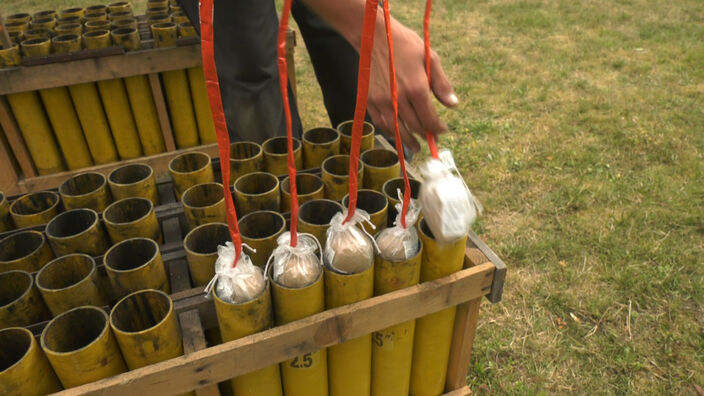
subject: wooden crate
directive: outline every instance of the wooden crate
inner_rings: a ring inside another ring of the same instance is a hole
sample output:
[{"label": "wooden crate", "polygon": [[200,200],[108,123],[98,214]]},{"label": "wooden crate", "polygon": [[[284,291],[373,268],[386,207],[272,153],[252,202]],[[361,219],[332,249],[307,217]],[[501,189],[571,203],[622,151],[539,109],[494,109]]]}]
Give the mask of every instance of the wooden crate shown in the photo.
[{"label": "wooden crate", "polygon": [[[174,157],[185,152],[197,150],[216,156],[218,147],[213,144],[181,150],[176,149],[166,102],[159,77],[160,72],[201,66],[201,53],[198,39],[188,38],[178,40],[176,48],[149,48],[150,40],[143,41],[143,46],[148,48],[139,51],[125,52],[118,47],[95,50],[85,50],[71,54],[54,55],[42,58],[24,60],[23,67],[0,69],[0,135],[4,135],[0,142],[0,190],[9,195],[54,188],[73,174],[89,171],[100,171],[105,173],[125,163],[134,162],[148,163],[154,168],[157,175],[167,172],[168,163]],[[147,74],[157,111],[167,151],[157,155],[43,176],[38,175],[8,103],[3,95],[132,76]],[[292,30],[287,37],[287,55],[289,66],[289,77],[294,95],[296,94],[294,53],[295,35]]]}]

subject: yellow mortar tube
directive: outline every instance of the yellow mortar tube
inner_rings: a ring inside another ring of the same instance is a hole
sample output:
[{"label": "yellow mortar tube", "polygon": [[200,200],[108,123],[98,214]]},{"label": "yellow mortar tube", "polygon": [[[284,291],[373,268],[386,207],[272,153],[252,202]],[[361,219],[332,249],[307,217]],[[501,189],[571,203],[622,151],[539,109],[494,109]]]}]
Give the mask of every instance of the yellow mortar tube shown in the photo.
[{"label": "yellow mortar tube", "polygon": [[[375,396],[408,396],[413,352],[415,320],[410,320],[372,333],[372,379],[371,394]],[[423,247],[422,243],[416,255],[409,259],[400,261],[386,260],[378,254],[375,259],[374,288],[374,296],[381,295],[417,284],[420,278],[420,272]]]},{"label": "yellow mortar tube", "polygon": [[25,328],[11,327],[0,331],[0,394],[7,395],[28,396],[49,394],[60,391],[62,387],[45,356],[31,332]]},{"label": "yellow mortar tube", "polygon": [[[372,349],[371,333],[328,348],[329,391],[331,396],[364,396],[370,394]],[[325,296],[326,308],[330,309],[364,300],[373,297],[374,267],[373,263],[365,270],[356,274],[344,274],[338,273],[326,267],[325,272]]]},{"label": "yellow mortar tube", "polygon": [[[237,304],[224,301],[214,293],[215,308],[219,327],[223,342],[235,340],[267,329],[273,326],[273,320],[272,301],[269,280],[266,287],[260,295],[247,302]],[[282,389],[279,364],[273,365],[232,379],[232,385],[235,396],[282,396]]]},{"label": "yellow mortar tube", "polygon": [[[95,82],[72,85],[68,87],[80,121],[84,131],[85,138],[93,160],[97,164],[103,164],[118,161],[118,155],[106,116],[101,101]],[[58,36],[53,39],[55,51],[59,53],[67,53],[81,50],[80,36]]]},{"label": "yellow mortar tube", "polygon": [[218,257],[218,253],[217,249],[219,245],[225,245],[231,238],[227,224],[223,223],[209,223],[197,227],[190,231],[186,236],[183,243],[186,256],[192,281],[195,286],[204,286],[212,279],[215,274],[214,265]]},{"label": "yellow mortar tube", "polygon": [[[136,121],[140,139],[145,155],[154,155],[165,151],[165,145],[159,120],[150,85],[146,76],[142,75],[123,78],[124,80],[133,114]],[[127,51],[139,50],[141,47],[139,34],[136,29],[128,28],[121,28],[111,31],[115,44],[122,46]]]},{"label": "yellow mortar tube", "polygon": [[[160,73],[164,84],[166,95],[177,147],[182,148],[192,147],[199,144],[198,130],[186,72],[185,70],[173,70]],[[176,25],[170,22],[152,24],[151,29],[154,37],[155,47],[161,48],[174,46],[176,41],[177,33]]]},{"label": "yellow mortar tube", "polygon": [[[123,160],[141,157],[143,154],[141,144],[137,132],[137,128],[131,110],[125,87],[121,79],[97,81],[98,88],[107,116],[119,157]],[[109,31],[105,30],[97,30],[89,32],[83,34],[83,40],[87,49],[105,48],[112,45],[112,41]]]},{"label": "yellow mortar tube", "polygon": [[[38,174],[45,175],[62,171],[66,169],[64,165],[48,120],[45,114],[38,93],[33,91],[6,95],[7,98]],[[14,46],[6,49],[0,49],[0,68],[15,67],[21,65],[21,60],[19,46]]]},{"label": "yellow mortar tube", "polygon": [[78,16],[76,17],[82,17],[85,13],[86,9],[78,7],[73,7],[75,8],[70,8],[64,9],[60,11],[60,17],[62,18]]},{"label": "yellow mortar tube", "polygon": [[[207,144],[216,142],[216,135],[205,81],[203,68],[199,66],[187,69],[188,76],[200,138],[201,144]],[[178,25],[179,37],[191,37],[196,35],[195,29],[190,22],[185,22]]]},{"label": "yellow mortar tube", "polygon": [[200,184],[193,186],[185,191],[182,196],[182,203],[187,224],[189,230],[203,224],[220,222],[218,223],[226,222],[226,214],[224,196],[224,189],[222,184],[213,182]]},{"label": "yellow mortar tube", "polygon": [[58,189],[62,201],[66,210],[81,208],[88,208],[94,210],[101,214],[112,201],[107,183],[107,179],[102,173],[96,172],[86,172],[68,178]]},{"label": "yellow mortar tube", "polygon": [[46,264],[54,259],[54,255],[44,234],[38,231],[32,230],[28,230],[11,234],[0,241],[0,273],[12,270],[20,270],[30,272],[35,272],[39,270]]},{"label": "yellow mortar tube", "polygon": [[138,237],[151,239],[160,244],[164,241],[153,203],[148,199],[140,197],[130,197],[114,202],[106,208],[103,214],[103,220],[109,236],[114,245],[125,240]]},{"label": "yellow mortar tube", "polygon": [[264,268],[274,249],[278,246],[277,241],[278,237],[286,230],[286,220],[281,214],[273,211],[256,211],[243,216],[239,221],[239,226],[243,243],[245,243],[257,252],[251,252],[250,257],[253,263],[259,267]]},{"label": "yellow mortar tube", "polygon": [[174,311],[173,302],[167,294],[161,291],[148,289],[135,292],[125,297],[116,304],[110,314],[110,324],[128,368],[132,370],[184,355],[180,328]]},{"label": "yellow mortar tube", "polygon": [[[304,354],[280,363],[284,392],[285,396],[328,396],[327,355],[326,348],[317,351]],[[323,273],[321,272],[313,284],[302,288],[289,288],[273,282],[273,298],[275,309],[275,320],[279,326],[321,312],[325,310]]]},{"label": "yellow mortar tube", "polygon": [[121,166],[112,171],[108,176],[108,182],[111,192],[111,194],[115,201],[131,197],[142,197],[150,200],[155,206],[159,204],[159,196],[153,169],[147,164],[134,163]]},{"label": "yellow mortar tube", "polygon": [[31,274],[25,271],[14,270],[9,272],[0,273],[0,307],[0,329],[15,326],[26,326],[48,320],[51,316],[34,284],[34,280]]},{"label": "yellow mortar tube", "polygon": [[73,253],[84,253],[93,256],[99,256],[105,253],[109,246],[108,239],[103,225],[100,221],[98,213],[90,209],[80,208],[82,209],[74,209],[60,214],[55,217],[47,224],[45,232],[54,252],[58,257]]},{"label": "yellow mortar tube", "polygon": [[[415,333],[410,395],[436,395],[442,393],[444,388],[453,330],[456,307],[452,307],[418,319]],[[448,244],[440,244],[433,238],[432,234],[425,221],[421,220],[419,227],[419,235],[424,247],[421,269],[421,282],[431,281],[449,275],[462,269],[467,238],[466,236]]]},{"label": "yellow mortar tube", "polygon": [[[92,159],[68,91],[67,87],[58,87],[54,88],[44,89],[39,91],[43,103],[62,152],[64,160],[70,170],[84,168],[93,165]],[[51,41],[45,38],[26,40],[22,42],[22,48],[25,56],[30,57],[45,56],[50,54],[51,46]]]},{"label": "yellow mortar tube", "polygon": [[120,242],[108,250],[104,257],[105,268],[109,279],[116,293],[120,296],[125,296],[133,292],[145,289],[157,289],[170,294],[170,285],[166,273],[166,269],[157,242],[147,238],[134,238]]},{"label": "yellow mortar tube", "polygon": [[71,254],[63,256],[52,261],[42,268],[37,275],[36,279],[37,287],[43,299],[53,316],[57,316],[66,311],[81,306],[90,305],[99,307],[108,303],[106,298],[100,290],[100,283],[94,259],[86,254]]},{"label": "yellow mortar tube", "polygon": [[126,372],[127,369],[109,325],[107,315],[101,308],[90,306],[83,306],[65,312],[51,320],[42,333],[40,339],[41,345],[50,363],[64,387],[68,388],[92,382]]}]

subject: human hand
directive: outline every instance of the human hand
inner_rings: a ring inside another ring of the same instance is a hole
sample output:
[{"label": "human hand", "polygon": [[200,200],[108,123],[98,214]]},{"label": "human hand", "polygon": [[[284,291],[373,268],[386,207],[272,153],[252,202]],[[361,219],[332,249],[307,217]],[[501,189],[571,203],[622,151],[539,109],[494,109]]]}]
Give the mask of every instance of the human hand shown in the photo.
[{"label": "human hand", "polygon": [[[416,33],[393,18],[390,23],[394,45],[394,54],[398,92],[399,126],[402,141],[407,148],[415,153],[421,148],[414,133],[425,139],[425,131],[430,131],[436,134],[447,131],[447,125],[440,120],[432,102],[431,91],[440,102],[447,107],[456,107],[458,100],[443,70],[438,55],[431,49],[431,84],[428,84],[427,74],[425,69],[424,42]],[[394,129],[394,114],[389,79],[388,47],[383,18],[383,14],[378,14],[372,59],[367,111],[375,124],[385,132],[393,137]]]}]

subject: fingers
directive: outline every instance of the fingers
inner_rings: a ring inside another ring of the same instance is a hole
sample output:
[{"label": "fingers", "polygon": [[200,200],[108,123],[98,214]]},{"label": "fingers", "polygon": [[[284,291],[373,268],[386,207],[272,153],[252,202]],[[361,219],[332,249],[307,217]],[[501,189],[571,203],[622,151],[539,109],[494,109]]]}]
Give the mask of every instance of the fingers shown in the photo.
[{"label": "fingers", "polygon": [[[370,116],[378,128],[382,130],[386,136],[392,139],[395,139],[395,131],[393,121],[393,110],[382,111],[376,106],[369,106],[368,111]],[[406,126],[402,120],[399,120],[399,131],[402,143],[410,150],[414,153],[420,151],[420,145],[417,140],[413,135],[413,132]]]},{"label": "fingers", "polygon": [[412,86],[409,90],[409,94],[407,95],[407,99],[410,103],[416,116],[422,126],[417,132],[426,131],[431,131],[434,133],[441,133],[447,130],[446,124],[440,120],[434,107],[431,98],[430,91],[427,85],[427,79],[421,79],[420,82],[421,82],[420,86]]},{"label": "fingers", "polygon": [[399,117],[406,125],[411,131],[420,132],[424,130],[422,125],[420,121],[417,116],[413,107],[406,97],[399,97]]},{"label": "fingers", "polygon": [[416,153],[420,150],[420,146],[418,141],[413,135],[413,133],[405,126],[403,122],[399,122],[399,128],[401,139],[403,143],[412,153]]},{"label": "fingers", "polygon": [[437,99],[447,107],[451,108],[457,106],[458,103],[458,99],[454,92],[450,83],[445,74],[441,64],[439,56],[432,50],[431,59],[431,88]]}]

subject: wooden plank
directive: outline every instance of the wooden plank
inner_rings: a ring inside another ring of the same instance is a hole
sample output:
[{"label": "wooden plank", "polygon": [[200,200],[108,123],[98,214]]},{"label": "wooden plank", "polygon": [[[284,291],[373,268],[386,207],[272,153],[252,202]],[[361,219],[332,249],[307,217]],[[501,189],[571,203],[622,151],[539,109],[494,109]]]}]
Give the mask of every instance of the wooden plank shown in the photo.
[{"label": "wooden plank", "polygon": [[[179,319],[181,327],[183,342],[184,354],[186,355],[207,348],[205,337],[197,310],[193,310],[179,314]],[[221,395],[216,384],[212,384],[196,390],[196,396],[216,396]]]},{"label": "wooden plank", "polygon": [[52,63],[74,61],[85,59],[118,55],[124,55],[123,47],[113,46],[112,47],[93,49],[84,49],[76,52],[53,54],[47,56],[29,57],[22,58],[22,66],[35,66],[44,65]]},{"label": "wooden plank", "polygon": [[189,45],[127,52],[123,55],[119,55],[48,64],[43,66],[9,68],[0,70],[0,95],[77,84],[81,83],[155,73],[171,70],[185,69],[201,65],[200,45]]},{"label": "wooden plank", "polygon": [[466,386],[466,378],[469,367],[473,343],[476,331],[480,307],[483,298],[479,297],[457,307],[448,366],[445,387],[446,392],[459,389]]},{"label": "wooden plank", "polygon": [[158,73],[150,73],[148,76],[153,98],[155,103],[161,129],[164,139],[166,150],[170,152],[176,150],[175,142],[171,125],[167,106]]},{"label": "wooden plank", "polygon": [[469,237],[470,242],[474,244],[496,267],[494,275],[494,282],[492,285],[491,292],[486,298],[492,303],[497,303],[501,301],[507,269],[506,264],[497,256],[495,252],[484,243],[474,231],[470,230]]},{"label": "wooden plank", "polygon": [[443,396],[470,396],[472,393],[469,387],[465,385],[461,388],[443,394]]},{"label": "wooden plank", "polygon": [[7,98],[3,97],[0,100],[0,123],[10,146],[21,169],[24,177],[33,177],[37,175],[30,155],[11,110]]},{"label": "wooden plank", "polygon": [[[173,359],[59,393],[65,395],[120,395],[134,393],[157,395],[181,393],[254,371],[299,355],[340,343],[401,322],[413,319],[478,298],[487,293],[491,284],[494,267],[490,262],[464,270],[446,277],[345,306],[322,312],[313,316],[246,337]],[[243,362],[238,365],[231,362]]]},{"label": "wooden plank", "polygon": [[68,171],[55,174],[23,179],[18,185],[18,193],[23,193],[56,188],[68,178],[75,174],[80,173],[93,171],[107,174],[116,168],[131,163],[142,163],[147,164],[153,167],[157,177],[168,172],[168,163],[176,156],[187,152],[196,151],[200,151],[217,158],[218,152],[217,144],[211,144],[209,145],[199,146],[175,151],[162,153],[154,156],[144,157],[112,163],[100,165],[75,171]]}]

